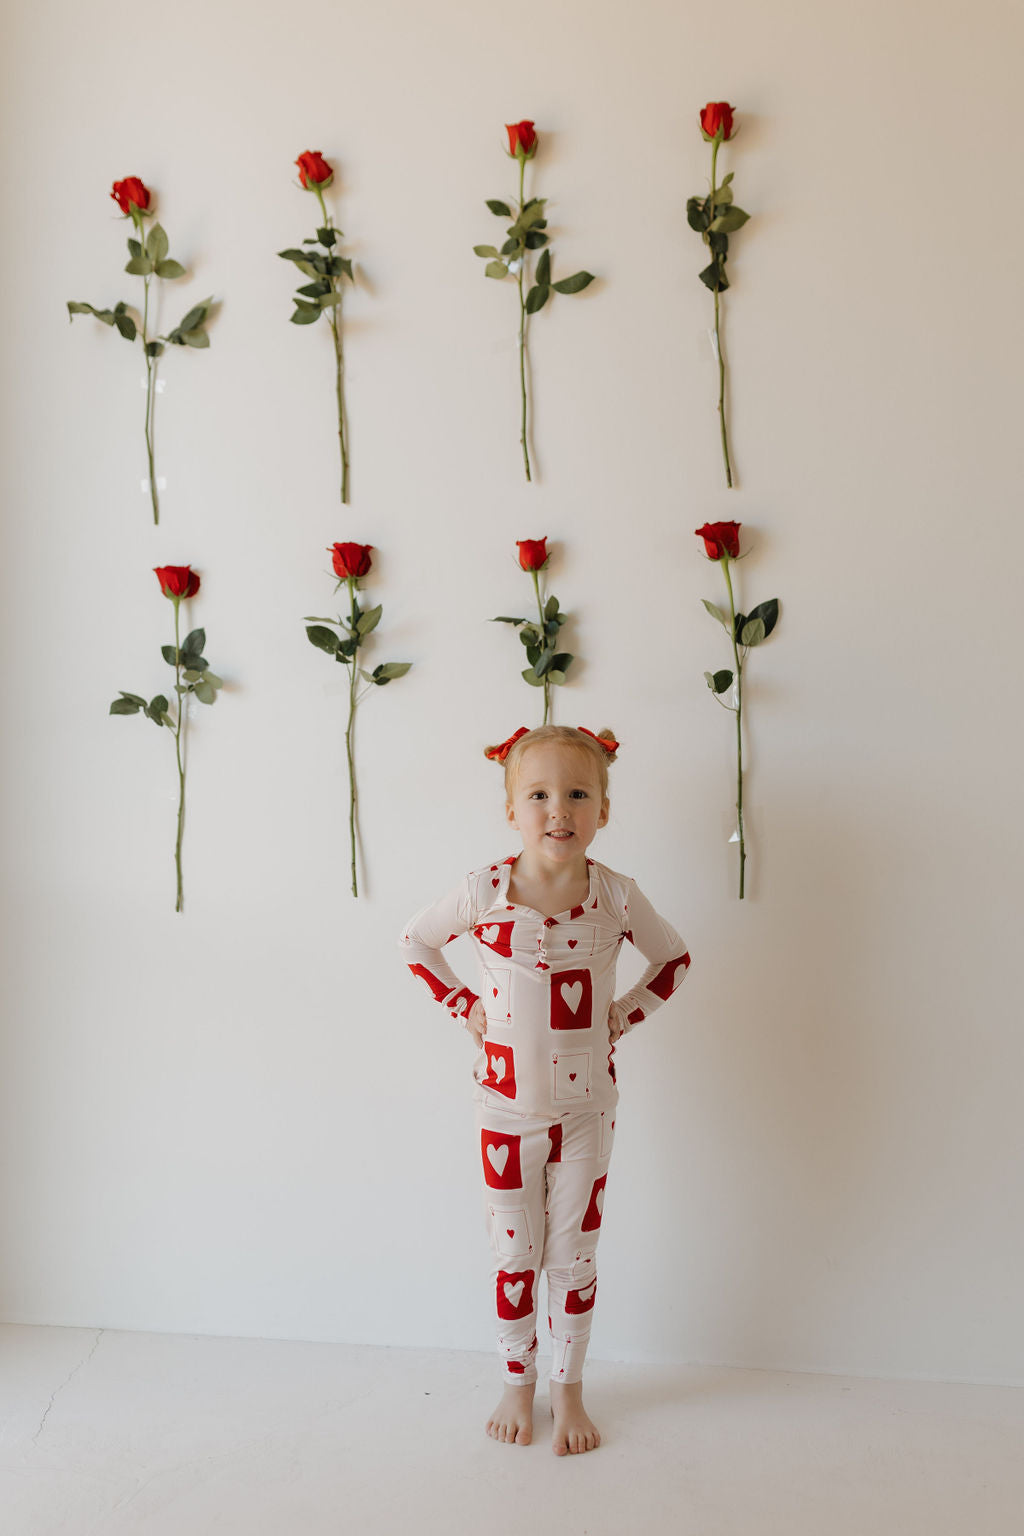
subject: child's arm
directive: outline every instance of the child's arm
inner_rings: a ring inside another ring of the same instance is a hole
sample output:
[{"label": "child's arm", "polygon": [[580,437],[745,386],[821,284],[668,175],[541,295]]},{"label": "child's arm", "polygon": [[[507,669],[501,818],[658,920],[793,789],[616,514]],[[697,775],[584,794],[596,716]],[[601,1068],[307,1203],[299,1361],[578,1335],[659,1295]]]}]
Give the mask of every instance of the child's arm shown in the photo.
[{"label": "child's arm", "polygon": [[452,1016],[466,1018],[479,998],[477,994],[462,984],[441,954],[442,947],[472,927],[471,883],[467,877],[456,889],[416,914],[407,924],[399,941],[410,970],[424,981],[434,998],[448,1008]]},{"label": "child's arm", "polygon": [[675,930],[656,911],[634,882],[630,880],[624,913],[626,936],[650,963],[638,982],[625,994],[611,1005],[609,1024],[613,1040],[631,1029],[668,1000],[686,976],[690,963],[687,946]]}]

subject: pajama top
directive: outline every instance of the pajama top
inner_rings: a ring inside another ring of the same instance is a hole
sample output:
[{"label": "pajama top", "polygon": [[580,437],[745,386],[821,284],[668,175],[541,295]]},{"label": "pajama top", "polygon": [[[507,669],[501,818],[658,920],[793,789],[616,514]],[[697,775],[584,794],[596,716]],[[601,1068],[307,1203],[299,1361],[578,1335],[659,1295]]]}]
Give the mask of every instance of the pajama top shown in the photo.
[{"label": "pajama top", "polygon": [[[589,892],[582,904],[550,917],[507,899],[515,855],[471,873],[454,890],[413,916],[399,941],[411,971],[425,982],[435,999],[457,1017],[466,1016],[479,995],[462,984],[440,952],[445,944],[469,932],[481,966],[481,999],[487,1015],[486,1034],[474,1068],[480,1102],[519,1114],[555,1118],[580,1109],[601,1110],[615,1105],[618,1096],[607,1020],[611,1006],[626,1033],[669,998],[686,975],[691,960],[681,937],[656,911],[632,879],[588,858]],[[637,983],[613,1003],[616,963],[623,939],[632,943],[650,963]]]}]

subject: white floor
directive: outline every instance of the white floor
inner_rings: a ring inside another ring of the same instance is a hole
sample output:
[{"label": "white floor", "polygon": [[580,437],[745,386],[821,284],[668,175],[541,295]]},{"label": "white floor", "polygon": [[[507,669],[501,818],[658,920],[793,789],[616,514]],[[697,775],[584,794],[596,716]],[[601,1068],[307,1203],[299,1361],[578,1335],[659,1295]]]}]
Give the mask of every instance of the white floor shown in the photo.
[{"label": "white floor", "polygon": [[1024,1389],[889,1381],[745,1370],[591,1364],[587,1403],[605,1438],[601,1449],[585,1456],[556,1459],[550,1450],[546,1393],[538,1393],[533,1446],[505,1447],[486,1439],[481,1426],[497,1395],[493,1358],[470,1354],[53,1328],[0,1326],[0,1528],[5,1536],[333,1536],[555,1536],[879,1536],[1020,1536],[1024,1529]]}]

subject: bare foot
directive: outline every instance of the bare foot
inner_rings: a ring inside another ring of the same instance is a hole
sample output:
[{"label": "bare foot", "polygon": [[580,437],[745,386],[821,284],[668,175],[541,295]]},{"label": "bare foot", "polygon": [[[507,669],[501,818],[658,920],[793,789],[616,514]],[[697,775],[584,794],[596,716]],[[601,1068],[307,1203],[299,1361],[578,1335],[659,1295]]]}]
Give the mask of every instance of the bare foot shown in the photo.
[{"label": "bare foot", "polygon": [[532,1442],[532,1408],[535,1389],[535,1382],[525,1385],[507,1385],[501,1399],[486,1424],[486,1431],[489,1436],[503,1443],[525,1445]]},{"label": "bare foot", "polygon": [[597,1448],[601,1442],[600,1434],[584,1409],[582,1401],[582,1383],[571,1384],[552,1382],[550,1390],[551,1396],[551,1411],[554,1422],[552,1447],[555,1455],[578,1454]]}]

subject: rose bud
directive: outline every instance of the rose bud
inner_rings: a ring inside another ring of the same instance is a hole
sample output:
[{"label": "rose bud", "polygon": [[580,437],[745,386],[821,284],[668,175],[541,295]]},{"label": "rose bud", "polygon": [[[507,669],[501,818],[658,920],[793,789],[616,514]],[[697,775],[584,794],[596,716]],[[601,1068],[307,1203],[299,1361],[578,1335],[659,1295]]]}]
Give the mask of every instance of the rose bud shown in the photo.
[{"label": "rose bud", "polygon": [[173,600],[178,600],[194,596],[200,588],[200,579],[198,574],[192,571],[190,565],[183,566],[170,566],[155,568],[163,595]]},{"label": "rose bud", "polygon": [[529,572],[540,570],[544,567],[549,557],[546,547],[546,537],[539,540],[527,540],[517,541],[519,563],[522,569]]},{"label": "rose bud", "polygon": [[370,556],[373,546],[350,542],[334,543],[331,549],[334,571],[341,580],[361,577],[367,574],[372,566]]},{"label": "rose bud", "polygon": [[329,185],[333,178],[333,170],[319,151],[302,152],[295,163],[299,169],[299,177],[303,187],[308,190]]},{"label": "rose bud", "polygon": [[696,536],[703,538],[708,559],[719,561],[725,558],[739,558],[739,534],[740,524],[732,520],[723,522],[707,523],[695,531]]},{"label": "rose bud", "polygon": [[532,120],[524,120],[518,123],[505,125],[509,141],[509,155],[516,158],[529,159],[535,155],[537,146],[537,138]]},{"label": "rose bud", "polygon": [[698,115],[703,138],[710,142],[719,134],[722,140],[730,140],[733,132],[733,107],[726,102],[713,102],[707,104]]},{"label": "rose bud", "polygon": [[151,198],[150,191],[138,177],[130,177],[114,182],[110,195],[116,202],[126,217],[132,216],[132,206],[142,213],[149,209]]}]

